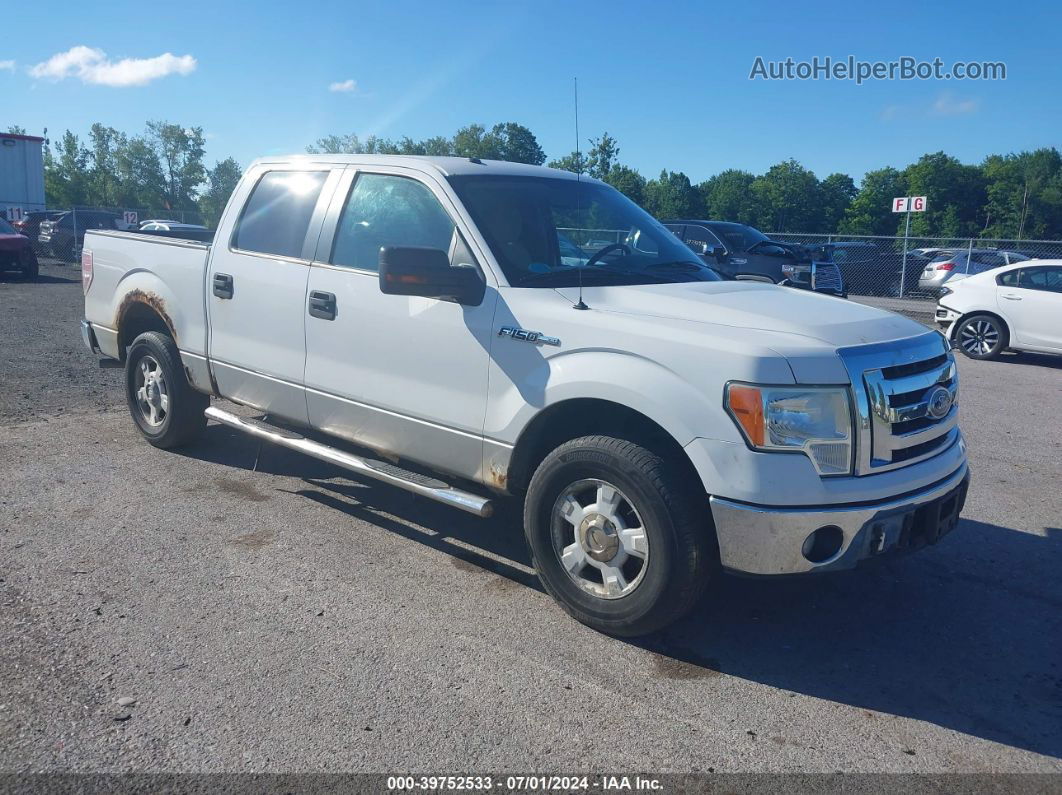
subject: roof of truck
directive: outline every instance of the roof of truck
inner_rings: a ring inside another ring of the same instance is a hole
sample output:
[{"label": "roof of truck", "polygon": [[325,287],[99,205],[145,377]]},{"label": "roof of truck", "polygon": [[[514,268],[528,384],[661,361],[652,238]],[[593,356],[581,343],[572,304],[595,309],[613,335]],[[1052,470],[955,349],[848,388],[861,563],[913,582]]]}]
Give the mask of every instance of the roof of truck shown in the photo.
[{"label": "roof of truck", "polygon": [[[546,167],[505,161],[447,156],[391,155],[366,154],[302,154],[298,155],[264,157],[255,160],[252,166],[257,165],[303,162],[358,165],[395,166],[428,166],[445,176],[464,175],[543,176],[575,180],[577,175],[568,171]],[[599,181],[583,174],[581,179],[595,182]]]}]

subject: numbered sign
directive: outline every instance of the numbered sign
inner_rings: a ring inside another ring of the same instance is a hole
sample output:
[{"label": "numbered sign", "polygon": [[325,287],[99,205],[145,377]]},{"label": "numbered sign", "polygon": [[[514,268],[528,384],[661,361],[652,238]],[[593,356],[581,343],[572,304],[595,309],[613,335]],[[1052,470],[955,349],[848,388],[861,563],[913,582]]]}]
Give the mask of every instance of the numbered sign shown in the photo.
[{"label": "numbered sign", "polygon": [[5,215],[6,219],[10,222],[19,222],[24,220],[25,214],[23,208],[19,207],[7,207]]},{"label": "numbered sign", "polygon": [[129,226],[135,226],[138,222],[138,213],[135,211],[125,211],[123,215],[125,224]]},{"label": "numbered sign", "polygon": [[907,212],[909,208],[909,197],[897,197],[892,200],[892,211],[895,213]]},{"label": "numbered sign", "polygon": [[913,197],[910,197],[910,210],[913,212],[923,212],[926,210],[927,198],[924,196],[917,196]]}]

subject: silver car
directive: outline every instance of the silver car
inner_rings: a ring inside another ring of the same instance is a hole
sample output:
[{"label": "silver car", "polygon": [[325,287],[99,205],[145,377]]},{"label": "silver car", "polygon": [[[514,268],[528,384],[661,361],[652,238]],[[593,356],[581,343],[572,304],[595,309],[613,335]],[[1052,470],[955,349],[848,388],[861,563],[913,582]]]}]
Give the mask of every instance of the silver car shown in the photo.
[{"label": "silver car", "polygon": [[938,295],[941,288],[947,283],[958,281],[994,268],[1030,259],[1029,255],[1019,252],[994,249],[975,249],[947,250],[941,251],[927,263],[919,279],[918,285],[920,289]]}]

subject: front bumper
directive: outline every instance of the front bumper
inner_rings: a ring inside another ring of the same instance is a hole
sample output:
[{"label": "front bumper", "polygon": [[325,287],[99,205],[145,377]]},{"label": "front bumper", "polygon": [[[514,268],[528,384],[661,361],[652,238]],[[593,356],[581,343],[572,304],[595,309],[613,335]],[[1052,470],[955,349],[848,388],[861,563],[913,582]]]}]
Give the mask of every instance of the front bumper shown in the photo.
[{"label": "front bumper", "polygon": [[[954,528],[965,501],[969,477],[967,465],[964,461],[960,468],[938,483],[903,497],[875,503],[832,507],[810,507],[788,508],[754,505],[713,497],[710,501],[723,567],[732,571],[761,575],[793,574],[854,568],[862,560],[919,548],[932,543]],[[805,542],[814,531],[827,527],[840,529],[842,539],[839,549],[829,557],[815,562],[804,555]]]}]

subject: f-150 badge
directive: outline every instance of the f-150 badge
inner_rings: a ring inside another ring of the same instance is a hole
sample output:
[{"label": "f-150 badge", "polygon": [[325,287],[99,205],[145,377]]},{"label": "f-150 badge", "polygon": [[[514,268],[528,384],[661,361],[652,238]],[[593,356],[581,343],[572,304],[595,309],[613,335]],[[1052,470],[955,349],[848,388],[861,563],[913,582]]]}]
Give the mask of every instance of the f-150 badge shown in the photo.
[{"label": "f-150 badge", "polygon": [[531,331],[516,327],[502,327],[499,331],[499,336],[506,336],[516,340],[524,341],[534,344],[557,346],[561,344],[559,338],[547,336],[535,331]]}]

